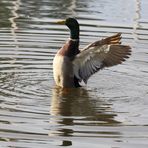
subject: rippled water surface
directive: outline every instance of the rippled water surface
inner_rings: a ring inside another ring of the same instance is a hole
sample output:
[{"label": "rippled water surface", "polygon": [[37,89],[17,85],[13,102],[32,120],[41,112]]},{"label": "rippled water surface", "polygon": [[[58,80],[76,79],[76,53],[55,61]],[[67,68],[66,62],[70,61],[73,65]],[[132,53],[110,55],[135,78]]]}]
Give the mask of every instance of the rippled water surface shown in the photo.
[{"label": "rippled water surface", "polygon": [[[64,146],[75,148],[147,148],[148,146],[148,0],[65,0],[0,0],[0,148],[6,148],[10,147],[21,148],[48,148]],[[53,58],[58,49],[64,44],[69,35],[69,31],[65,26],[55,25],[54,22],[70,16],[77,18],[81,26],[81,31],[80,35],[81,41],[81,48],[97,39],[112,35],[117,32],[122,32],[122,43],[132,46],[132,56],[124,64],[103,70],[96,74],[88,80],[88,85],[78,89],[74,89],[64,92],[55,87],[52,74],[52,64]]]}]

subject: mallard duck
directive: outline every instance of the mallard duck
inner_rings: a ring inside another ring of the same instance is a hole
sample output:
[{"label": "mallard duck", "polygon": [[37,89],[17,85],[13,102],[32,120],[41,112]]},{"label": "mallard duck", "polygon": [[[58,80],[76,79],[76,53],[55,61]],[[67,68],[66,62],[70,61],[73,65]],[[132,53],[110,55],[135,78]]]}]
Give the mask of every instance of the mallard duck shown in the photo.
[{"label": "mallard duck", "polygon": [[121,33],[118,33],[114,35],[92,43],[85,47],[81,50],[79,50],[79,25],[78,21],[74,18],[66,18],[68,19],[56,22],[58,24],[63,24],[67,26],[69,28],[70,32],[70,37],[64,45],[59,50],[55,56],[53,62],[53,72],[54,78],[56,85],[61,87],[63,88],[80,87],[80,82],[83,81],[85,82],[83,83],[87,83],[87,81],[93,74],[106,67],[110,67],[115,65],[120,64],[128,58],[131,53],[130,46],[126,45],[121,45]]}]

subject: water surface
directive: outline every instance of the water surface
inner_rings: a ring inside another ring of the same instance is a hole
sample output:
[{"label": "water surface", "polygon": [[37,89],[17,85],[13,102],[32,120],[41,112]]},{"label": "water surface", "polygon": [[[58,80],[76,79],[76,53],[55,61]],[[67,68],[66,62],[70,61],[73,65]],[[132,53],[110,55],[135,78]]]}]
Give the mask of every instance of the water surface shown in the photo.
[{"label": "water surface", "polygon": [[[97,148],[148,148],[148,52],[148,17],[147,12],[148,8],[148,4],[147,0],[99,0],[28,0],[1,0],[0,3],[0,94],[0,147],[5,148],[11,147],[20,148],[35,148],[68,146],[74,148],[90,147]],[[81,34],[80,32],[81,43],[80,48],[96,40],[113,34],[117,32],[122,32],[122,43],[132,46],[132,56],[124,64],[103,70],[96,74],[88,80],[88,85],[78,89],[63,91],[54,85],[52,70],[52,64],[53,58],[58,49],[63,45],[69,36],[69,32],[66,26],[54,25],[55,21],[66,18],[67,17],[76,17],[80,23],[81,27]]]}]

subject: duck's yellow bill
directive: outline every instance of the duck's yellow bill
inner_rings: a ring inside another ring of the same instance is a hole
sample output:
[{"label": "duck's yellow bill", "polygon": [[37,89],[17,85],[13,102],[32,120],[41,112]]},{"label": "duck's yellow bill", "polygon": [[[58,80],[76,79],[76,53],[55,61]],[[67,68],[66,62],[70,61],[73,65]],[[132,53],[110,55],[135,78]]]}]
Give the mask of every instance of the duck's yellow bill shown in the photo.
[{"label": "duck's yellow bill", "polygon": [[65,25],[66,21],[64,20],[60,21],[57,21],[56,24],[58,24]]}]

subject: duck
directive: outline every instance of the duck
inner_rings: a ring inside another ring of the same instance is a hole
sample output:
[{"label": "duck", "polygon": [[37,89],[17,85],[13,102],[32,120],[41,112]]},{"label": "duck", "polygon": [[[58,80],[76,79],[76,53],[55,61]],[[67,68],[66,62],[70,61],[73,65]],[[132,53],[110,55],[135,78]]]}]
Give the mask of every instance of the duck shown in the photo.
[{"label": "duck", "polygon": [[57,21],[56,24],[61,25],[65,25],[69,28],[70,32],[70,37],[65,43],[57,52],[53,60],[53,75],[56,86],[58,86],[62,88],[74,88],[81,87],[81,82],[83,81],[86,85],[88,81],[88,80],[92,75],[101,70],[107,67],[111,67],[122,63],[131,56],[131,47],[128,45],[121,45],[121,33],[117,33],[111,36],[93,42],[86,46],[82,49],[79,49],[80,37],[80,26],[78,22],[75,18],[68,18],[64,20]]}]

